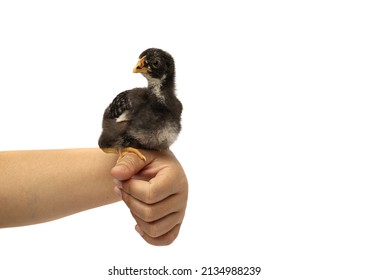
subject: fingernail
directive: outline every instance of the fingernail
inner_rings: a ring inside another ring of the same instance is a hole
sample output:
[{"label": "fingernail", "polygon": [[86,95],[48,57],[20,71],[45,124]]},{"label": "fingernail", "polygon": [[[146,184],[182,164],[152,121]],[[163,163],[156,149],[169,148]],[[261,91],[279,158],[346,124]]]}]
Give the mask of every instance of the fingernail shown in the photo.
[{"label": "fingernail", "polygon": [[122,190],[121,192],[120,188],[116,187],[114,187],[114,191],[118,196],[122,197]]},{"label": "fingernail", "polygon": [[141,229],[138,224],[135,226],[135,230],[142,236],[144,235],[144,233]]}]

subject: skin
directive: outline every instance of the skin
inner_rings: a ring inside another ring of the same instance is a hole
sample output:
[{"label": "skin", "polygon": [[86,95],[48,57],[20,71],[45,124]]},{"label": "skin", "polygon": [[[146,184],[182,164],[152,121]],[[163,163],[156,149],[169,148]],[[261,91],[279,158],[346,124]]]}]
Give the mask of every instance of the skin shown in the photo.
[{"label": "skin", "polygon": [[143,152],[147,159],[146,161],[142,161],[136,154],[129,153],[112,169],[111,173],[115,178],[115,191],[121,194],[123,200],[130,209],[133,216],[137,223],[136,229],[147,242],[154,245],[165,245],[169,244],[175,240],[179,232],[185,213],[188,195],[188,182],[182,167],[170,150],[165,150],[160,152],[148,151]]},{"label": "skin", "polygon": [[145,241],[153,245],[167,245],[172,243],[177,237],[184,217],[188,193],[188,184],[184,171],[172,152],[168,150],[159,152],[153,151],[142,151],[146,157],[146,161],[140,160],[136,154],[129,153],[116,165],[117,156],[113,154],[105,154],[99,149],[66,149],[60,150],[21,151],[0,152],[0,227],[14,227],[46,222],[67,216],[82,211],[120,201],[122,199],[126,203],[137,222],[136,229]]}]

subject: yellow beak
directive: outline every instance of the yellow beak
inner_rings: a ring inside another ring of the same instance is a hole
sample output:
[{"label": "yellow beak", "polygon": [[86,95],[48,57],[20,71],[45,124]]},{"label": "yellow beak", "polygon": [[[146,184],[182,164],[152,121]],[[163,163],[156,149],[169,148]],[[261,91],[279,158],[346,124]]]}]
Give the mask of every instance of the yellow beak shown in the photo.
[{"label": "yellow beak", "polygon": [[148,69],[145,65],[145,62],[146,56],[143,56],[138,62],[134,68],[133,71],[135,73],[148,73]]}]

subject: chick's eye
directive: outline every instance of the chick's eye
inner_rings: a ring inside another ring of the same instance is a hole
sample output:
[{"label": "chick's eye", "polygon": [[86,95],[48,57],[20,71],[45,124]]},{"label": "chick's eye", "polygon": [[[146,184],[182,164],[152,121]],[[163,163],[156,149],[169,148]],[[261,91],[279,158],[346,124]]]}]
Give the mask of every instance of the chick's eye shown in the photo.
[{"label": "chick's eye", "polygon": [[158,68],[160,64],[160,60],[159,59],[155,59],[152,61],[152,65],[154,68]]}]

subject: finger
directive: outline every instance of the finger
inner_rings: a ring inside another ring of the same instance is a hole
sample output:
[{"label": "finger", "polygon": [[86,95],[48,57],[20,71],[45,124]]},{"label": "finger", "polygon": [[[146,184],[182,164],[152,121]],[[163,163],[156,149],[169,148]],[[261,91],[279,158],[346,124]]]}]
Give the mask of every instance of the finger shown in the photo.
[{"label": "finger", "polygon": [[136,199],[132,196],[123,191],[122,194],[122,198],[123,200],[134,215],[138,216],[141,219],[147,222],[152,222],[160,219],[166,216],[171,213],[180,211],[184,208],[186,204],[186,200],[179,195],[173,195],[158,203],[152,204],[147,204],[141,201]]},{"label": "finger", "polygon": [[175,227],[165,234],[155,238],[150,236],[146,234],[143,234],[142,238],[148,243],[152,245],[159,246],[163,246],[170,245],[177,237],[178,236],[181,224],[177,224]]},{"label": "finger", "polygon": [[133,214],[132,214],[140,228],[141,232],[150,236],[151,237],[156,238],[165,234],[168,232],[178,224],[181,223],[184,217],[184,211],[182,211],[178,212],[172,213],[160,219],[153,222],[146,222],[137,216]]},{"label": "finger", "polygon": [[144,161],[137,156],[136,154],[132,153],[127,153],[119,162],[116,166],[112,168],[111,173],[113,177],[121,181],[129,179],[134,175],[144,168],[144,167],[152,162],[154,158],[154,156],[152,152],[147,150],[145,150],[141,152],[144,153],[145,157],[146,157],[146,161]]},{"label": "finger", "polygon": [[171,195],[184,192],[185,188],[182,187],[187,185],[187,183],[183,181],[187,179],[184,175],[178,178],[173,177],[178,173],[169,171],[170,167],[166,167],[166,168],[160,171],[155,177],[148,181],[141,180],[135,179],[131,179],[122,183],[122,190],[127,193],[131,195],[137,199],[147,204],[153,204],[163,200]]},{"label": "finger", "polygon": [[153,204],[158,202],[166,198],[175,193],[174,188],[175,188],[174,183],[167,179],[165,179],[158,184],[156,182],[158,181],[154,178],[149,181],[140,180],[136,179],[131,179],[122,183],[121,189],[135,198],[147,204]]}]

